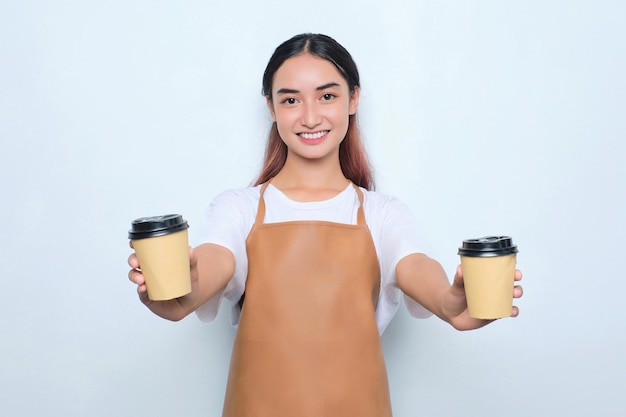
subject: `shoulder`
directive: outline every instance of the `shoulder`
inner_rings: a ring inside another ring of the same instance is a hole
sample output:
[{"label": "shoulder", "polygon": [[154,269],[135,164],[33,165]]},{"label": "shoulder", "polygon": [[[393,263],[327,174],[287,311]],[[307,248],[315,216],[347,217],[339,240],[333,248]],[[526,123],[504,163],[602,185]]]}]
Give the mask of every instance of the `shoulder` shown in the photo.
[{"label": "shoulder", "polygon": [[221,192],[213,198],[206,212],[208,216],[215,216],[240,217],[241,216],[248,217],[256,213],[260,192],[260,186],[242,188],[225,190]]},{"label": "shoulder", "polygon": [[402,229],[407,231],[414,229],[413,226],[417,220],[412,210],[408,205],[398,198],[392,195],[376,191],[364,191],[364,208],[366,219],[371,230],[383,233],[384,230],[387,234],[391,230],[397,230],[399,233]]},{"label": "shoulder", "polygon": [[260,192],[260,186],[253,186],[243,188],[226,190],[221,192],[213,198],[211,205],[235,205],[239,206],[244,203],[244,205],[254,203],[254,204],[258,203]]},{"label": "shoulder", "polygon": [[408,206],[398,198],[392,195],[377,191],[369,191],[361,188],[361,190],[364,194],[364,207],[367,209],[385,212],[392,212],[400,210],[401,211],[408,210]]}]

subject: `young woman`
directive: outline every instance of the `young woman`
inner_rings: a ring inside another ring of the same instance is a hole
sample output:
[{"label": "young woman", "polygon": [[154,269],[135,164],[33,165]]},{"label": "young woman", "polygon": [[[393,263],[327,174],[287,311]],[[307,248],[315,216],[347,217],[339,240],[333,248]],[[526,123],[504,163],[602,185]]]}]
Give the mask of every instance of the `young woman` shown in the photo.
[{"label": "young woman", "polygon": [[[337,416],[381,417],[392,416],[387,379],[379,337],[397,310],[401,290],[413,315],[425,317],[433,313],[459,330],[477,329],[490,322],[469,317],[460,266],[451,285],[439,263],[420,252],[416,222],[409,209],[397,199],[373,191],[373,177],[361,142],[356,121],[360,90],[358,70],[349,53],[333,39],[319,34],[304,34],[293,37],[278,47],[269,61],[263,79],[263,90],[273,122],[266,151],[264,167],[254,186],[222,193],[213,201],[207,213],[206,243],[190,250],[192,293],[174,300],[154,302],[148,299],[145,283],[135,254],[129,257],[129,277],[138,287],[139,298],[154,314],[176,321],[195,311],[202,320],[213,320],[224,296],[233,303],[233,324],[238,324],[224,404],[224,417]],[[521,286],[514,287],[514,298],[523,295]],[[513,307],[511,316],[518,316],[518,307]],[[515,280],[521,280],[521,273],[516,271]]]}]

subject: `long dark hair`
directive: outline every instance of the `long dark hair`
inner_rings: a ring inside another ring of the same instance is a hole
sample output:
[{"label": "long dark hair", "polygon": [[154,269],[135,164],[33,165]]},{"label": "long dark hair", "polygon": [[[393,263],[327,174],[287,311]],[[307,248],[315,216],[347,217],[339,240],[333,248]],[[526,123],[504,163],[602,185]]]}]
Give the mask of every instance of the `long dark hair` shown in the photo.
[{"label": "long dark hair", "polygon": [[[268,100],[272,100],[273,77],[276,72],[287,59],[303,53],[309,53],[332,63],[347,82],[351,95],[360,87],[360,78],[356,64],[348,51],[331,37],[321,34],[306,33],[297,35],[278,46],[270,59],[264,72],[262,93]],[[349,123],[346,135],[340,146],[339,151],[340,166],[344,175],[357,185],[369,190],[374,189],[374,182],[371,167],[360,136],[356,114],[349,116]],[[263,167],[254,185],[262,184],[275,176],[284,166],[287,155],[287,148],[279,135],[275,121],[271,128],[266,146]]]}]

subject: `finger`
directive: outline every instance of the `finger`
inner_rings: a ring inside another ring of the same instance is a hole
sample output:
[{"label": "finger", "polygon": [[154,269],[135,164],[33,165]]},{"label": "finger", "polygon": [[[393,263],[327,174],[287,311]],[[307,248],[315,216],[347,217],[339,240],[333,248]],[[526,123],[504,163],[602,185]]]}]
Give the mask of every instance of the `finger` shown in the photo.
[{"label": "finger", "polygon": [[519,281],[522,280],[522,272],[520,270],[516,270],[515,273],[515,281]]},{"label": "finger", "polygon": [[128,263],[131,268],[136,269],[140,267],[138,259],[135,253],[132,253],[128,258]]},{"label": "finger", "polygon": [[190,245],[189,247],[189,251],[190,265],[193,266],[197,263],[197,259],[195,255],[195,253],[192,247]]},{"label": "finger", "polygon": [[516,286],[515,285],[513,294],[514,298],[521,298],[523,295],[523,287],[521,286]]},{"label": "finger", "polygon": [[465,292],[462,272],[461,265],[457,266],[456,272],[453,279],[453,282],[450,288],[451,293],[456,296],[464,296],[464,292]]},{"label": "finger", "polygon": [[456,269],[455,274],[453,281],[454,284],[459,286],[463,286],[463,277],[462,266],[460,265],[458,265]]},{"label": "finger", "polygon": [[153,302],[148,297],[147,289],[145,285],[142,285],[138,286],[137,291],[140,301],[146,305],[147,305]]},{"label": "finger", "polygon": [[145,279],[141,272],[135,269],[133,269],[129,272],[128,276],[130,281],[140,286],[144,285],[145,287]]},{"label": "finger", "polygon": [[129,246],[134,249],[133,242],[132,240],[129,240]]},{"label": "finger", "polygon": [[511,317],[518,317],[519,315],[519,308],[517,306],[513,306],[512,308],[512,312]]}]

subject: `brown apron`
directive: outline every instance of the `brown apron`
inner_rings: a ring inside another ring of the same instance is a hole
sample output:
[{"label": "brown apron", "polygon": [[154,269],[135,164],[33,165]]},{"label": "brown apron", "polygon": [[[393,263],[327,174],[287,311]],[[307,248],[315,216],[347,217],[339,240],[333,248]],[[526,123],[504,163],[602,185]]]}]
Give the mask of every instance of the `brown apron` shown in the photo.
[{"label": "brown apron", "polygon": [[246,242],[249,268],[245,291],[246,296],[233,349],[224,407],[223,417],[391,417],[391,409],[386,370],[375,317],[375,308],[379,293],[380,269],[372,238],[365,221],[362,191],[355,186],[360,200],[356,225],[319,221],[296,221],[264,224],[265,206],[263,196],[267,183],[261,189],[257,217]]}]

